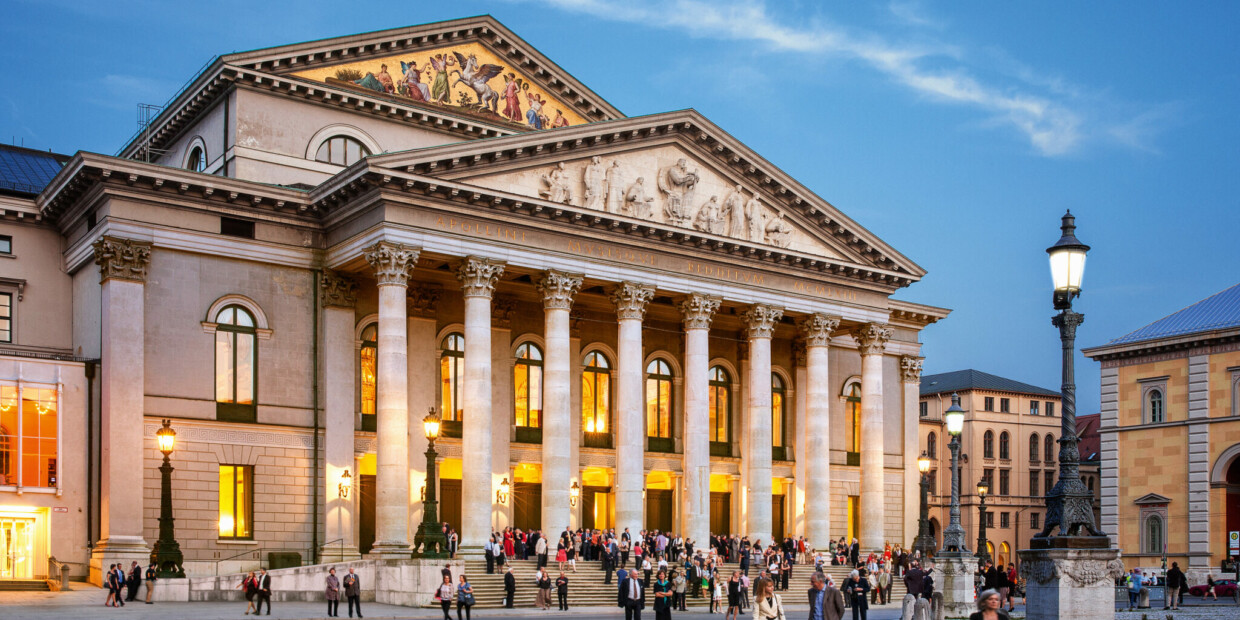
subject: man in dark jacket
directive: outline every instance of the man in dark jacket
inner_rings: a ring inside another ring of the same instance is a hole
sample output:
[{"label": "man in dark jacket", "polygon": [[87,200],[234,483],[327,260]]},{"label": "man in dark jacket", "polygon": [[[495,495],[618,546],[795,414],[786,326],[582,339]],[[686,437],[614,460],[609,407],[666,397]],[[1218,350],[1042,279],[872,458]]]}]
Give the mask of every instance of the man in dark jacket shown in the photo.
[{"label": "man in dark jacket", "polygon": [[844,583],[844,591],[850,598],[853,620],[867,620],[868,604],[867,595],[870,590],[870,586],[864,569],[852,571]]},{"label": "man in dark jacket", "polygon": [[850,565],[856,567],[860,565],[859,544],[858,540],[854,538],[850,547],[849,553]]},{"label": "man in dark jacket", "polygon": [[922,580],[921,597],[931,601],[934,591],[934,582],[932,572],[929,570],[925,570]]},{"label": "man in dark jacket", "polygon": [[360,591],[361,589],[359,576],[354,572],[354,568],[350,567],[347,574],[344,576],[342,584],[347,601],[349,617],[353,618],[354,609],[356,606],[357,618],[363,618],[360,606]]},{"label": "man in dark jacket", "polygon": [[809,615],[809,620],[840,620],[844,612],[844,597],[839,590],[826,584],[824,576],[820,573],[813,573],[811,577],[811,587],[808,591]]},{"label": "man in dark jacket", "polygon": [[912,594],[916,598],[921,598],[923,583],[923,572],[915,561],[909,570],[904,573],[903,580],[908,594]]},{"label": "man in dark jacket", "polygon": [[513,608],[516,584],[515,577],[511,572],[511,567],[505,565],[504,570],[504,590],[505,594],[504,601],[505,602],[504,607],[509,609]]},{"label": "man in dark jacket", "polygon": [[1178,562],[1173,562],[1172,567],[1166,574],[1167,601],[1168,605],[1164,609],[1178,610],[1180,597],[1182,590],[1187,589],[1187,582],[1184,574],[1178,566]]},{"label": "man in dark jacket", "polygon": [[637,571],[630,571],[621,579],[619,589],[619,606],[625,609],[625,620],[641,620],[641,611],[644,607],[645,585],[637,575]]},{"label": "man in dark jacket", "polygon": [[131,568],[126,582],[127,590],[126,600],[132,602],[136,599],[139,586],[142,581],[142,570],[138,563],[135,561],[131,563]]}]

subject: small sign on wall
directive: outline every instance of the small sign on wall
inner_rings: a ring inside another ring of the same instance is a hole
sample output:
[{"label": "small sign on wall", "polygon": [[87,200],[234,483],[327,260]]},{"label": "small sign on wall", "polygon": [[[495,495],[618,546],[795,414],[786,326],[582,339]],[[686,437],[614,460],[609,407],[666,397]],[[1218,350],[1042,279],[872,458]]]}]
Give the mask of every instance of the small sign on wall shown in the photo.
[{"label": "small sign on wall", "polygon": [[1240,552],[1240,531],[1229,531],[1229,551],[1234,553],[1236,552]]},{"label": "small sign on wall", "polygon": [[52,511],[55,513],[68,513],[69,511],[68,507],[53,507]]}]

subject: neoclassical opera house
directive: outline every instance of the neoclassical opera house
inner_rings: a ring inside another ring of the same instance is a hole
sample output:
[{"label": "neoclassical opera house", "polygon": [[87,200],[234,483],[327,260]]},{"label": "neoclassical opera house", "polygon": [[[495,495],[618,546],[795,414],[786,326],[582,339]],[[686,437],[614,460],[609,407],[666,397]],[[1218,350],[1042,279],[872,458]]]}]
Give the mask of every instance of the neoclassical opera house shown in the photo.
[{"label": "neoclassical opera house", "polygon": [[[303,562],[406,554],[421,517],[427,474],[422,419],[432,407],[443,415],[437,486],[442,518],[456,528],[467,551],[498,528],[605,527],[672,530],[702,542],[711,533],[745,533],[753,540],[803,534],[813,543],[854,535],[865,549],[914,540],[920,331],[949,311],[891,298],[925,274],[919,266],[694,110],[628,118],[494,19],[478,17],[220,56],[115,157],[79,151],[30,202],[21,226],[8,219],[15,254],[37,241],[53,249],[27,252],[28,300],[39,287],[57,290],[68,302],[43,318],[62,325],[44,346],[60,361],[0,356],[0,380],[25,395],[56,387],[61,474],[36,489],[0,485],[0,505],[27,507],[43,551],[83,568],[145,558],[158,535],[160,479],[155,433],[165,418],[177,432],[172,493],[177,535],[191,575],[248,549],[299,551]],[[36,317],[14,300],[17,324]],[[22,467],[47,468],[37,457],[15,459]]]}]

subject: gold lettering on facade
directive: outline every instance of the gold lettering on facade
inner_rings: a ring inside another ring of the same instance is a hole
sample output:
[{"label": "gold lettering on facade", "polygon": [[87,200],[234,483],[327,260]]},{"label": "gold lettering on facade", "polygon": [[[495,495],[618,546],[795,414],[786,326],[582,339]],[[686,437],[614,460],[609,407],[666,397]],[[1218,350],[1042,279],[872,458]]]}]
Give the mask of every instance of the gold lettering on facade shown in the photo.
[{"label": "gold lettering on facade", "polygon": [[818,283],[809,283],[798,281],[793,286],[794,290],[819,296],[844,300],[853,301],[857,301],[857,296],[855,291],[850,291]]},{"label": "gold lettering on facade", "polygon": [[436,218],[436,225],[443,230],[460,232],[466,234],[515,242],[526,242],[526,235],[525,231],[493,224],[474,221],[460,220],[453,217],[446,218],[441,216]]},{"label": "gold lettering on facade", "polygon": [[657,263],[653,254],[610,245],[597,244],[570,239],[567,243],[567,251],[575,254],[614,260],[632,264],[653,266]]}]

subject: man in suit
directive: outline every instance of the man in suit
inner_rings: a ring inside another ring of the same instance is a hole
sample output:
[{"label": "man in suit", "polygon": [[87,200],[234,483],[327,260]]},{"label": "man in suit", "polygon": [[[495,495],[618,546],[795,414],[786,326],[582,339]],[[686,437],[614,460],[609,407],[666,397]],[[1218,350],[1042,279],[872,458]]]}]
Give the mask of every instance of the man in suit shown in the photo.
[{"label": "man in suit", "polygon": [[922,598],[923,577],[924,575],[917,562],[912,562],[909,569],[904,574],[903,579],[907,592],[917,598]]},{"label": "man in suit", "polygon": [[632,540],[628,527],[624,531],[621,535],[619,549],[620,547],[620,568],[626,568],[629,557],[629,552]]},{"label": "man in suit", "polygon": [[363,618],[360,606],[360,591],[361,589],[359,576],[355,574],[354,568],[350,567],[343,580],[344,593],[347,599],[349,617],[353,618],[354,609],[356,606],[357,618]]},{"label": "man in suit", "polygon": [[844,583],[844,589],[850,596],[853,620],[867,620],[868,606],[867,595],[870,589],[867,577],[864,569],[854,569]]},{"label": "man in suit", "polygon": [[600,554],[601,566],[604,573],[604,584],[612,584],[612,563],[611,561],[612,557],[610,553],[606,551]]},{"label": "man in suit", "polygon": [[879,572],[877,576],[877,583],[879,594],[879,603],[884,605],[887,604],[891,592],[892,576],[888,568],[884,566]]},{"label": "man in suit", "polygon": [[515,577],[511,572],[511,567],[506,565],[504,568],[504,608],[513,609],[516,583]]},{"label": "man in suit", "polygon": [[535,548],[537,559],[537,564],[538,568],[545,568],[547,564],[547,559],[548,545],[545,537],[539,535]]},{"label": "man in suit", "polygon": [[494,536],[491,536],[484,545],[484,553],[486,565],[486,574],[494,574]]},{"label": "man in suit", "polygon": [[271,579],[266,570],[267,569],[260,569],[260,573],[258,580],[256,597],[258,602],[257,603],[255,615],[259,615],[262,611],[264,601],[267,607],[267,615],[271,614]]},{"label": "man in suit", "polygon": [[809,611],[808,620],[840,620],[844,612],[844,601],[842,593],[838,589],[826,585],[824,576],[820,573],[814,573],[811,577],[811,587],[808,591]]},{"label": "man in suit", "polygon": [[133,561],[128,576],[125,582],[127,588],[126,601],[132,602],[135,600],[142,577],[142,572],[140,567],[136,561]]},{"label": "man in suit", "polygon": [[620,581],[619,594],[620,605],[625,611],[625,620],[641,620],[641,611],[644,607],[645,586],[635,570],[629,573]]},{"label": "man in suit", "polygon": [[855,567],[859,566],[860,561],[859,550],[859,543],[858,539],[854,538],[850,547],[849,556],[851,566]]},{"label": "man in suit", "polygon": [[624,605],[625,594],[624,589],[625,581],[629,573],[626,569],[621,568],[616,571],[618,584],[617,595],[618,606],[623,607]]}]

